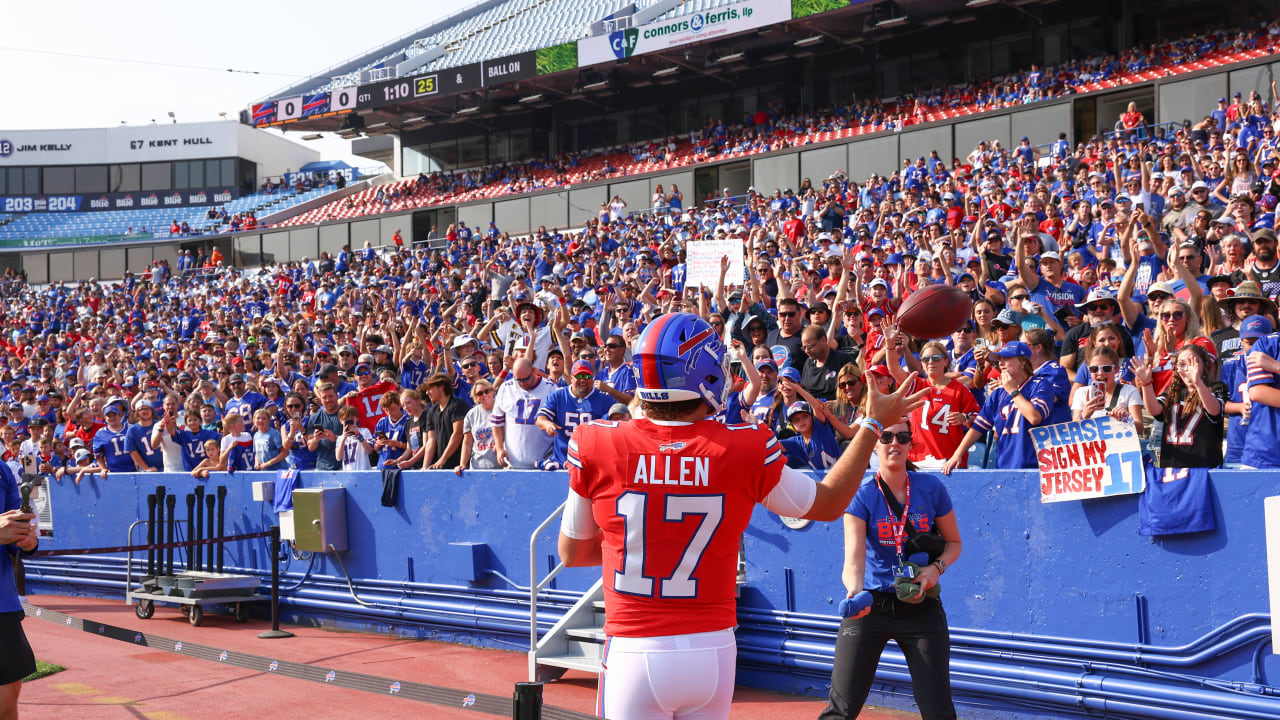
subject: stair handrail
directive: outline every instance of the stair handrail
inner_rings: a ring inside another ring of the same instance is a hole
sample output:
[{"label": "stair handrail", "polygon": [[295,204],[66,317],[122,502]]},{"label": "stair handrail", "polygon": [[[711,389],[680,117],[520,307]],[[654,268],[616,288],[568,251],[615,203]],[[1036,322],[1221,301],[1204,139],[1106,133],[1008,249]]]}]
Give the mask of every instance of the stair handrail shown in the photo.
[{"label": "stair handrail", "polygon": [[537,622],[537,596],[565,567],[564,562],[559,562],[541,581],[537,581],[537,543],[539,535],[553,522],[561,516],[565,509],[567,502],[560,504],[530,535],[530,579],[529,583],[530,601],[530,653],[536,652],[538,639]]}]

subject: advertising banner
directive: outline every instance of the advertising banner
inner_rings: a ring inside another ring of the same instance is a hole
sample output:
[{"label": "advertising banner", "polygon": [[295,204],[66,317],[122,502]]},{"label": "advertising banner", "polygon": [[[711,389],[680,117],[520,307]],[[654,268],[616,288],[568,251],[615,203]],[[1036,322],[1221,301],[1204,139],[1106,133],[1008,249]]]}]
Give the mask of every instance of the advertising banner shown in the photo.
[{"label": "advertising banner", "polygon": [[239,193],[238,188],[203,188],[178,191],[119,193],[90,195],[23,196],[0,197],[0,213],[55,212],[85,212],[109,210],[172,208],[222,204],[235,199]]},{"label": "advertising banner", "polygon": [[686,287],[702,286],[714,290],[718,284],[722,256],[728,256],[730,263],[726,276],[726,285],[741,285],[745,276],[744,245],[742,238],[732,238],[695,241],[687,243],[687,262]]},{"label": "advertising banner", "polygon": [[136,242],[171,237],[167,231],[160,233],[139,233],[97,236],[86,236],[16,239],[0,239],[0,248],[56,248],[76,246],[99,245],[121,242]]},{"label": "advertising banner", "polygon": [[666,21],[659,21],[602,35],[579,39],[578,44],[579,67],[585,67],[726,36],[785,21],[791,20],[791,0],[749,0],[703,12],[686,15]]},{"label": "advertising banner", "polygon": [[1035,444],[1041,480],[1041,499],[1044,503],[1142,493],[1145,488],[1145,474],[1138,435],[1133,425],[1106,417],[1102,417],[1047,426],[1031,427],[1030,433]]}]

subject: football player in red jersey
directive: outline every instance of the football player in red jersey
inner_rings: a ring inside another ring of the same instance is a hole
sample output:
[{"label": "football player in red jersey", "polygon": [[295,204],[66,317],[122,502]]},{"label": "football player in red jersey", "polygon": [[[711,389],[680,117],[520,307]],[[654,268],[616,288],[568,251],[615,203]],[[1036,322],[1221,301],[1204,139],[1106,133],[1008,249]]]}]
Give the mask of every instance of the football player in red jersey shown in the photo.
[{"label": "football player in red jersey", "polygon": [[869,414],[851,444],[820,484],[787,466],[778,439],[764,426],[722,424],[707,417],[722,408],[728,386],[727,351],[715,329],[696,315],[672,312],[657,319],[641,335],[634,353],[638,395],[646,417],[623,423],[595,421],[579,426],[570,440],[568,458],[570,487],[559,540],[560,556],[568,566],[603,565],[607,637],[597,707],[598,715],[618,720],[727,719],[735,680],[736,576],[741,537],[758,502],[780,515],[830,521],[839,518],[862,482],[873,447],[885,425],[893,425],[917,407],[926,393],[910,395],[903,389],[885,396],[869,383]]}]

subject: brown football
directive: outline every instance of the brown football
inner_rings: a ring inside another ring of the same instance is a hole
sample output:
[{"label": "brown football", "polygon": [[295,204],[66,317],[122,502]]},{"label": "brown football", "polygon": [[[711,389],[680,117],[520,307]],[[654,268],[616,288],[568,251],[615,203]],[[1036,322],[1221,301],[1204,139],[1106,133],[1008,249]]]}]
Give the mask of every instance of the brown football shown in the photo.
[{"label": "brown football", "polygon": [[970,317],[973,303],[968,294],[955,286],[943,285],[932,285],[910,295],[898,310],[897,319],[900,330],[918,339],[925,340],[943,338],[956,330]]}]

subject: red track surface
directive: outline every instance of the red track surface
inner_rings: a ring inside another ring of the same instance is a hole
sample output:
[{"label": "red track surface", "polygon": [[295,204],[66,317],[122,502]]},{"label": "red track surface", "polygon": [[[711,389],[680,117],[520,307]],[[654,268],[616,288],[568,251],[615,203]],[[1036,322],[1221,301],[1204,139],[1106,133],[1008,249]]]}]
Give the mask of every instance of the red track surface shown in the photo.
[{"label": "red track surface", "polygon": [[[63,718],[78,720],[146,720],[377,718],[408,716],[445,719],[494,717],[475,713],[261,673],[87,634],[29,617],[23,624],[38,659],[66,666],[67,670],[25,685],[22,692],[19,711],[23,720]],[[295,639],[261,640],[255,635],[270,625],[256,620],[242,626],[227,616],[207,615],[201,628],[192,627],[174,606],[158,606],[154,618],[140,621],[123,602],[58,596],[31,596],[31,604],[88,619],[194,643],[331,668],[503,696],[511,695],[514,683],[526,678],[527,664],[525,653],[478,649],[451,644],[306,627],[288,627]],[[733,720],[815,718],[823,704],[814,699],[739,688],[734,699]],[[594,710],[596,677],[572,671],[561,680],[546,685],[543,703],[588,713]],[[916,716],[892,711],[868,711],[861,717],[885,720]]]}]

